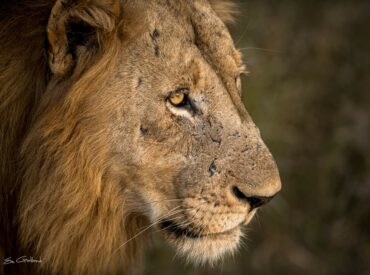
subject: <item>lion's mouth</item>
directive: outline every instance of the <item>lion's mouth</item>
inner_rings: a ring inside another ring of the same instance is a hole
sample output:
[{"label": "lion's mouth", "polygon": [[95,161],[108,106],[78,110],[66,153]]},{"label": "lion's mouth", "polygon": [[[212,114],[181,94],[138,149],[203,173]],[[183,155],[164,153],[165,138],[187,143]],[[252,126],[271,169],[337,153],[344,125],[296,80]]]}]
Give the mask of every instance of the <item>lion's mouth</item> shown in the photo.
[{"label": "lion's mouth", "polygon": [[239,226],[236,227],[222,232],[214,233],[210,233],[204,234],[196,232],[193,229],[189,228],[185,228],[180,226],[173,221],[169,220],[166,220],[161,223],[160,224],[160,228],[165,231],[173,235],[176,239],[185,238],[196,239],[208,237],[214,237],[223,235],[227,235],[231,233],[236,230]]}]

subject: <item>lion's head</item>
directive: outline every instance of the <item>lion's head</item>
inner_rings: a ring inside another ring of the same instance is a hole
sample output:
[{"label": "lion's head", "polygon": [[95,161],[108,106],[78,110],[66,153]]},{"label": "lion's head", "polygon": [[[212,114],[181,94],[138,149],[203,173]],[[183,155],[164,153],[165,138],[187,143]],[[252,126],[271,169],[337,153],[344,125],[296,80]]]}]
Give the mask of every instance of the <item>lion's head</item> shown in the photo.
[{"label": "lion's head", "polygon": [[[45,33],[36,31],[35,37],[44,37],[47,43],[37,43],[38,47],[46,47],[47,54],[33,60],[45,60],[45,70],[24,72],[31,78],[42,78],[41,84],[33,86],[32,106],[23,138],[18,160],[20,174],[17,217],[20,244],[24,251],[30,251],[44,261],[40,268],[63,273],[91,273],[112,272],[129,267],[142,249],[145,234],[152,228],[160,229],[168,241],[189,258],[196,262],[213,261],[236,248],[240,240],[242,226],[250,221],[258,207],[268,202],[280,189],[280,180],[274,160],[261,138],[259,132],[242,104],[240,92],[240,75],[245,71],[240,52],[236,49],[228,31],[220,17],[230,18],[228,1],[204,0],[176,1],[58,0],[49,7],[47,24],[43,19]],[[42,52],[42,48],[33,48],[32,52]]]}]

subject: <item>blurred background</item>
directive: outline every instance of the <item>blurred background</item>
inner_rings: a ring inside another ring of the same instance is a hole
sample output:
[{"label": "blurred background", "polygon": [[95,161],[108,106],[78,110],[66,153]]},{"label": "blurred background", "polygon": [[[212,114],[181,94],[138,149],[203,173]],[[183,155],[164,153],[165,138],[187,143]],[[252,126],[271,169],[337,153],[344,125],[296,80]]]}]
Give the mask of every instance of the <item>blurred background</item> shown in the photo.
[{"label": "blurred background", "polygon": [[235,43],[242,49],[250,74],[243,79],[244,103],[260,130],[264,139],[277,161],[282,178],[283,190],[269,205],[260,210],[258,216],[247,229],[248,237],[243,247],[234,257],[228,258],[215,267],[195,267],[186,263],[157,236],[153,248],[148,255],[145,275],[188,275],[289,274],[370,274],[370,1],[342,0],[251,0],[240,2],[240,13],[237,24],[231,28]]}]

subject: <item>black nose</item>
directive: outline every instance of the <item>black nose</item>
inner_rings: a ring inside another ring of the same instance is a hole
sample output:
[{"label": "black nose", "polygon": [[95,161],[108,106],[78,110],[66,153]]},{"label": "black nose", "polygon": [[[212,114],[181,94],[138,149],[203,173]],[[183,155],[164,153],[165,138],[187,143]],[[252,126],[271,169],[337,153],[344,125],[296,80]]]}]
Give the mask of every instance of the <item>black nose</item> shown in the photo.
[{"label": "black nose", "polygon": [[242,193],[238,187],[235,186],[231,188],[233,193],[238,199],[249,203],[251,207],[251,210],[264,205],[268,203],[268,202],[272,200],[273,196],[269,197],[255,196],[246,196],[243,192]]}]

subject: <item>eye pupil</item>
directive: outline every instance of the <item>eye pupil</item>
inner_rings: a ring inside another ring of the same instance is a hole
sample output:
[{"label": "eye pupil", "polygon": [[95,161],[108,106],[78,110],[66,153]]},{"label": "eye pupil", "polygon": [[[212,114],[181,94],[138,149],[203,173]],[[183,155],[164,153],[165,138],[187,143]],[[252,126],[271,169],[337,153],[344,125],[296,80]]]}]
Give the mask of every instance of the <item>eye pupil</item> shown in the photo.
[{"label": "eye pupil", "polygon": [[186,100],[186,96],[185,91],[181,90],[179,90],[174,92],[169,96],[169,100],[172,105],[178,107],[184,104]]},{"label": "eye pupil", "polygon": [[180,88],[170,93],[167,98],[167,103],[171,104],[173,106],[179,109],[187,110],[188,112],[192,112],[193,114],[200,113],[201,113],[196,104],[194,99],[190,98],[189,93],[190,95],[190,90],[187,88]]}]

